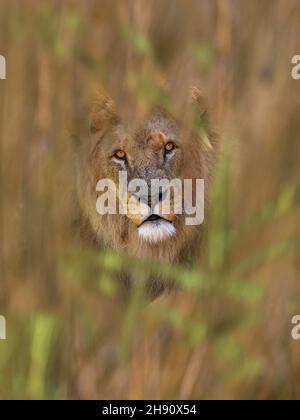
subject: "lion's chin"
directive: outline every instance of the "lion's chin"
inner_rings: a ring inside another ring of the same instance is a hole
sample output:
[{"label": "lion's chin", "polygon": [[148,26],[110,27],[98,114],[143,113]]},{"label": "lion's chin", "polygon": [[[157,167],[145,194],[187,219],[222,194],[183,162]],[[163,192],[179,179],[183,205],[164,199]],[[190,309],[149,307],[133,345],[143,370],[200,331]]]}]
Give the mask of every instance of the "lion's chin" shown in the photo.
[{"label": "lion's chin", "polygon": [[173,224],[165,220],[161,219],[156,221],[145,221],[142,225],[138,227],[138,233],[140,238],[146,242],[153,244],[163,241],[169,238],[175,234],[176,230]]}]

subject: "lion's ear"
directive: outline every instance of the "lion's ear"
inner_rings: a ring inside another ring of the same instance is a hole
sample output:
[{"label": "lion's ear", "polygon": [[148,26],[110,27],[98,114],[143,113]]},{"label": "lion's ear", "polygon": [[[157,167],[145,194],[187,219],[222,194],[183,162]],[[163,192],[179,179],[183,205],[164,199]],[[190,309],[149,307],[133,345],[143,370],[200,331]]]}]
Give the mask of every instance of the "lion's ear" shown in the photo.
[{"label": "lion's ear", "polygon": [[91,107],[90,126],[90,130],[92,133],[104,130],[112,124],[117,121],[117,118],[115,110],[115,106],[113,100],[107,95],[101,91],[98,90],[92,102]]},{"label": "lion's ear", "polygon": [[208,111],[208,107],[207,102],[202,92],[196,87],[192,87],[191,91],[192,107],[192,123],[197,132],[200,137],[206,137],[208,134],[210,126]]},{"label": "lion's ear", "polygon": [[193,124],[196,131],[198,135],[202,140],[205,150],[211,150],[217,153],[218,147],[219,139],[214,130],[212,126],[211,116],[209,110],[208,102],[200,89],[196,87],[192,87],[191,91],[191,95],[193,104]]},{"label": "lion's ear", "polygon": [[193,102],[196,106],[198,115],[199,115],[203,118],[207,118],[208,116],[208,106],[206,98],[205,99],[204,95],[200,89],[194,86],[191,89],[191,97]]}]

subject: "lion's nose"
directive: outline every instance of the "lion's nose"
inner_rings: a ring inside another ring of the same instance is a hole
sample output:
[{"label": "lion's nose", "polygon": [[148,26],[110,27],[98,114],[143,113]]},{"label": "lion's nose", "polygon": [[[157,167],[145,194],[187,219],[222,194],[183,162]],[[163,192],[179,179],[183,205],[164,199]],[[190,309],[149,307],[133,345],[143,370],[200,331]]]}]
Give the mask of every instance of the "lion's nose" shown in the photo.
[{"label": "lion's nose", "polygon": [[134,193],[133,195],[139,200],[145,204],[147,204],[150,209],[154,207],[155,207],[155,205],[163,200],[163,193],[160,191],[158,195],[152,195],[150,194],[142,196],[139,195]]},{"label": "lion's nose", "polygon": [[154,208],[157,204],[163,200],[163,195],[161,191],[160,191],[158,195],[148,195],[147,199],[147,203],[150,208]]},{"label": "lion's nose", "polygon": [[147,205],[151,208],[151,195],[141,195],[138,193],[133,193],[133,196],[138,200],[143,203]]},{"label": "lion's nose", "polygon": [[158,195],[149,195],[148,198],[148,206],[153,208],[156,205],[163,200],[163,194],[161,190]]}]

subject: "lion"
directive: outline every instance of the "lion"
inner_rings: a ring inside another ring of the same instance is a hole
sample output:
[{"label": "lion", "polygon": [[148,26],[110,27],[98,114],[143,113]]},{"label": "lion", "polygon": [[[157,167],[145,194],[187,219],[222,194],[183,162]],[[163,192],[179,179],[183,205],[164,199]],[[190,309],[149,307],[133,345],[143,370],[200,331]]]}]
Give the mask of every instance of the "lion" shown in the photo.
[{"label": "lion", "polygon": [[[91,110],[89,132],[85,137],[80,139],[76,152],[77,194],[81,213],[81,228],[95,246],[125,253],[130,257],[149,260],[153,265],[157,261],[175,264],[190,264],[199,248],[203,235],[203,225],[186,225],[184,210],[181,215],[174,212],[175,189],[168,196],[172,203],[167,213],[163,211],[164,192],[160,191],[154,198],[150,193],[142,194],[138,191],[129,193],[125,200],[135,203],[135,212],[130,210],[124,215],[118,205],[116,214],[99,214],[96,209],[99,193],[97,186],[100,179],[110,179],[119,188],[119,173],[125,172],[129,181],[136,179],[144,181],[149,187],[153,180],[192,180],[203,179],[205,187],[205,204],[215,164],[218,146],[216,133],[211,128],[206,105],[199,90],[194,88],[191,96],[195,117],[199,124],[197,130],[188,128],[186,124],[158,106],[153,107],[140,125],[132,127],[119,117],[113,100],[106,94],[98,93]],[[157,296],[169,288],[165,280],[149,275],[148,287],[151,295]],[[124,199],[117,193],[116,199],[119,205]],[[123,281],[129,283],[127,274],[122,272]]]}]

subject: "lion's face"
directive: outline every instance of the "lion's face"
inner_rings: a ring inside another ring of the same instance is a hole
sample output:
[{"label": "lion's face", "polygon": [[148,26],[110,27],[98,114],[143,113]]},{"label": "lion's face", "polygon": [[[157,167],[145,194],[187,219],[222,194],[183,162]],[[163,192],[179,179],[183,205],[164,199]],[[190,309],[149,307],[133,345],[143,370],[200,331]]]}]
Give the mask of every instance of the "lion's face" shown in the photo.
[{"label": "lion's face", "polygon": [[[161,112],[156,112],[152,115],[138,128],[130,128],[118,119],[106,103],[105,114],[101,108],[100,116],[95,121],[90,138],[85,144],[80,154],[85,163],[81,166],[87,175],[79,177],[85,182],[80,181],[81,195],[87,215],[95,232],[104,242],[116,248],[123,247],[130,247],[131,252],[139,255],[158,256],[163,258],[174,259],[187,242],[196,232],[195,227],[186,226],[184,220],[184,209],[182,214],[178,214],[175,210],[178,200],[176,202],[176,188],[172,188],[167,191],[162,186],[154,195],[151,186],[153,181],[171,180],[197,179],[205,177],[204,162],[201,145],[196,139],[187,139],[178,124],[168,116]],[[96,203],[99,196],[97,189],[97,182],[102,179],[108,179],[113,181],[116,186],[117,203],[116,214],[99,215],[96,210]],[[124,196],[120,192],[120,172],[126,173],[128,183],[138,179],[149,189],[137,188]],[[125,215],[119,210],[127,205],[127,211]]]}]

